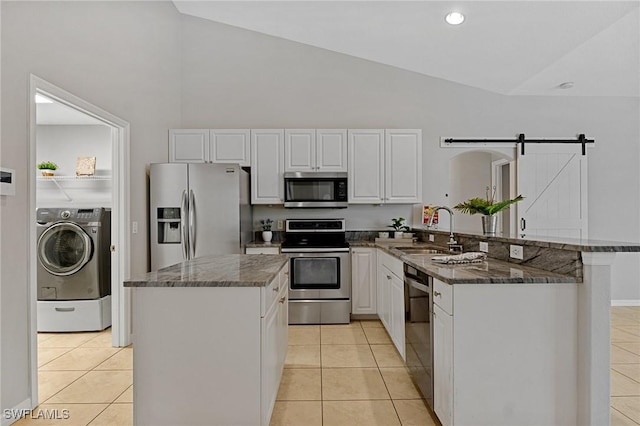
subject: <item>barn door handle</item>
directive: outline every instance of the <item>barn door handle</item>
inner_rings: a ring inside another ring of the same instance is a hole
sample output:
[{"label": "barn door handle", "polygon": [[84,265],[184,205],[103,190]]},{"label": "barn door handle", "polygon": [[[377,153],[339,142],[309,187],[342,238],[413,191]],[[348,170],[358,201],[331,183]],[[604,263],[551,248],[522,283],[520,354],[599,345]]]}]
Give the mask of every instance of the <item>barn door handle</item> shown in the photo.
[{"label": "barn door handle", "polygon": [[526,222],[525,218],[521,218],[520,224],[522,232],[523,231],[524,231],[526,227]]}]

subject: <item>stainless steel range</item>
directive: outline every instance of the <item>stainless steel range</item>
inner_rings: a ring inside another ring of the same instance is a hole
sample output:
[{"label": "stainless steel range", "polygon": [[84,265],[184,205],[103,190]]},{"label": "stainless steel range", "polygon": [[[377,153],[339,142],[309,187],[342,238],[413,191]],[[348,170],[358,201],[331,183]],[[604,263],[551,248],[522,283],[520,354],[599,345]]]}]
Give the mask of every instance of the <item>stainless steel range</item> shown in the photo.
[{"label": "stainless steel range", "polygon": [[351,297],[351,269],[349,251],[349,245],[346,240],[345,219],[288,219],[286,223],[285,239],[280,252],[290,255],[289,317],[289,324],[338,324],[350,322]]}]

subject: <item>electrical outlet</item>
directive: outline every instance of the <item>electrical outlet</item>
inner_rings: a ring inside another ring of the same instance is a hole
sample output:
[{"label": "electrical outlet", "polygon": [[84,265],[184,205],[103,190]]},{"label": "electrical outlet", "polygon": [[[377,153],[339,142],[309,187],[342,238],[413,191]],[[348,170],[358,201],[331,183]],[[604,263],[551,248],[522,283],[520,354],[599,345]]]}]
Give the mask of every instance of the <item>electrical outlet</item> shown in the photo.
[{"label": "electrical outlet", "polygon": [[277,223],[277,227],[276,225],[277,230],[283,230],[284,226],[284,221],[282,220],[278,220]]},{"label": "electrical outlet", "polygon": [[132,234],[138,234],[138,223],[137,221],[133,221],[132,224]]},{"label": "electrical outlet", "polygon": [[429,234],[428,237],[428,238],[430,242],[434,242],[435,238],[433,234]]},{"label": "electrical outlet", "polygon": [[489,251],[488,242],[479,242],[479,250],[486,253]]},{"label": "electrical outlet", "polygon": [[523,260],[523,246],[519,245],[510,245],[510,257],[516,259]]},{"label": "electrical outlet", "polygon": [[524,273],[521,269],[511,268],[510,269],[510,277],[513,278],[522,278],[524,277]]}]

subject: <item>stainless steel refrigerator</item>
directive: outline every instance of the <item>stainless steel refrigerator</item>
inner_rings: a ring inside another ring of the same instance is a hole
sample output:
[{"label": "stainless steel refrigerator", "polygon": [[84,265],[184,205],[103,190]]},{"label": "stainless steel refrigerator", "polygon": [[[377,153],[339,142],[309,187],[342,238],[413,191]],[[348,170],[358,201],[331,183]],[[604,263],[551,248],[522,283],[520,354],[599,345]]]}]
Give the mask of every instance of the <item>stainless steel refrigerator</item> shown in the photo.
[{"label": "stainless steel refrigerator", "polygon": [[252,215],[250,201],[248,174],[237,165],[199,163],[195,164],[177,163],[150,164],[150,213],[151,267],[153,271],[182,261],[213,254],[234,254],[241,253],[242,245],[250,241],[252,236]]}]

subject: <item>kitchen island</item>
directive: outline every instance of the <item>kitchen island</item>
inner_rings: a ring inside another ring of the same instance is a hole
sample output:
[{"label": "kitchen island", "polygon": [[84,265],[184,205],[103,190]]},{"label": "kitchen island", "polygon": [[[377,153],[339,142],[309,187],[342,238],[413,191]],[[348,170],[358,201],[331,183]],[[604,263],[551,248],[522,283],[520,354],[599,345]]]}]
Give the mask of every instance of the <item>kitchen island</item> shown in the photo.
[{"label": "kitchen island", "polygon": [[198,258],[178,264],[125,281],[124,285],[133,289],[132,301],[134,352],[134,424],[139,425],[268,425],[276,398],[288,344],[288,319],[287,300],[288,278],[287,257],[278,255],[221,255]]},{"label": "kitchen island", "polygon": [[[456,233],[456,237],[467,251],[478,251],[480,242],[488,242],[491,257],[480,264],[450,266],[432,263],[429,256],[410,255],[390,247],[376,246],[381,250],[434,278],[434,306],[435,328],[451,353],[439,354],[452,363],[445,367],[453,369],[449,383],[436,383],[436,392],[446,390],[451,398],[444,417],[436,411],[444,424],[560,424],[609,425],[610,386],[609,373],[611,268],[616,252],[640,252],[640,244],[582,239],[489,237],[472,234]],[[423,241],[435,235],[441,246],[447,243],[448,232],[416,230]],[[523,247],[523,260],[509,259],[509,247],[512,243]],[[479,384],[478,366],[493,366],[494,370],[484,369],[484,376]],[[511,383],[512,391],[506,394],[502,388],[505,383]],[[526,410],[537,405],[540,409],[527,415]],[[438,357],[437,339],[434,343],[436,361]],[[478,314],[468,317],[470,311]]]}]

